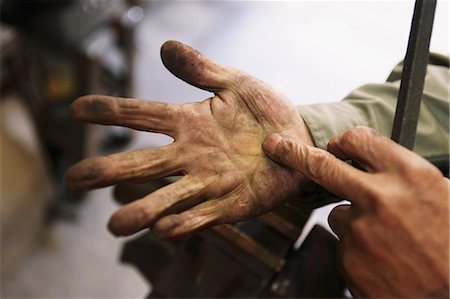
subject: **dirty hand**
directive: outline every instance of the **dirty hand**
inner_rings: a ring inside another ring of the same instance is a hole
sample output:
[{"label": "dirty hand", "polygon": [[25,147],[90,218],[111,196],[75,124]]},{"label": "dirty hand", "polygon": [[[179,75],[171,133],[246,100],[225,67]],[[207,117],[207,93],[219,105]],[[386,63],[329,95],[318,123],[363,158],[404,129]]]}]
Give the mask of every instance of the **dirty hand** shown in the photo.
[{"label": "dirty hand", "polygon": [[213,92],[214,96],[203,101],[181,105],[173,105],[159,102],[91,95],[78,98],[71,107],[72,114],[80,120],[100,124],[124,126],[139,130],[162,133],[175,138],[173,143],[161,148],[152,148],[86,159],[71,167],[66,174],[66,185],[75,190],[97,188],[124,182],[144,182],[172,175],[183,175],[182,179],[123,207],[112,216],[108,227],[115,235],[129,235],[149,227],[161,237],[177,237],[212,225],[239,221],[263,214],[290,197],[295,196],[307,180],[297,172],[278,165],[266,157],[261,146],[266,135],[275,132],[281,132],[312,145],[308,129],[294,106],[282,95],[264,83],[243,72],[212,62],[190,47],[175,41],[169,41],[162,46],[161,54],[164,65],[177,77],[197,87]]},{"label": "dirty hand", "polygon": [[[296,170],[340,197],[348,199],[352,205],[339,205],[330,213],[329,224],[340,240],[338,251],[338,260],[350,291],[357,297],[437,297],[448,298],[449,280],[449,180],[443,177],[439,170],[422,158],[372,130],[364,127],[356,127],[332,139],[328,145],[328,152],[312,147],[290,138],[274,134],[268,137],[264,144],[265,152],[275,160]],[[368,172],[363,172],[340,160],[354,160]]]}]

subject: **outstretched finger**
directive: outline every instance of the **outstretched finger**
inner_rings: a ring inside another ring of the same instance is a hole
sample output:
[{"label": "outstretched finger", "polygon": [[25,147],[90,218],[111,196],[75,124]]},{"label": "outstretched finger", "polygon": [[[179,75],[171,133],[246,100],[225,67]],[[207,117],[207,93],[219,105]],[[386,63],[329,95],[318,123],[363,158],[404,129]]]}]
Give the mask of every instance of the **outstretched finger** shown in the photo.
[{"label": "outstretched finger", "polygon": [[210,194],[206,191],[208,186],[213,182],[212,178],[208,178],[202,179],[185,176],[181,180],[160,189],[150,194],[143,198],[126,205],[116,212],[111,218],[108,226],[110,231],[115,235],[120,236],[130,235],[148,227],[153,225],[153,223],[163,216],[188,209],[204,201]]},{"label": "outstretched finger", "polygon": [[263,147],[267,155],[276,161],[301,173],[306,177],[317,183],[336,195],[354,202],[360,201],[373,193],[370,174],[364,172],[357,169],[338,159],[331,154],[323,150],[296,141],[288,137],[283,137],[277,134],[272,134],[264,142]]},{"label": "outstretched finger", "polygon": [[66,185],[73,190],[83,190],[103,187],[123,182],[133,182],[138,183],[179,173],[181,170],[182,166],[176,153],[177,148],[175,143],[161,148],[153,148],[114,154],[109,156],[88,158],[72,166],[67,172],[65,178]]},{"label": "outstretched finger", "polygon": [[71,112],[73,116],[80,120],[98,124],[124,126],[138,130],[163,133],[174,137],[179,118],[180,106],[158,102],[128,98],[122,98],[99,95],[89,95],[83,96],[74,101],[71,106]]},{"label": "outstretched finger", "polygon": [[205,90],[216,92],[227,88],[233,80],[235,72],[232,68],[226,67],[215,62],[209,59],[196,50],[180,42],[171,40],[164,43],[161,49],[161,56],[163,63],[172,74],[184,81],[190,84]]}]

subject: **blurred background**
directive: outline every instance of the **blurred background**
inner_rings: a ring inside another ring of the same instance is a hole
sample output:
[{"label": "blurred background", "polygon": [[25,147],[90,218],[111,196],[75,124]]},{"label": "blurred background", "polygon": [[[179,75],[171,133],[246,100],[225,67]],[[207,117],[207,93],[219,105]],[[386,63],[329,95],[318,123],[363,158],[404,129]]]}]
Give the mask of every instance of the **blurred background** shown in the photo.
[{"label": "blurred background", "polygon": [[[3,0],[0,7],[1,151],[0,167],[1,235],[1,297],[50,297],[65,298],[110,297],[116,298],[143,297],[151,293],[154,279],[137,263],[146,259],[148,253],[158,260],[159,254],[180,264],[183,258],[170,252],[179,250],[179,244],[161,244],[147,236],[146,240],[159,248],[152,251],[145,246],[135,252],[129,248],[137,238],[115,239],[105,230],[108,217],[118,206],[120,201],[135,191],[106,188],[83,194],[70,193],[63,185],[63,175],[67,168],[84,157],[170,143],[171,139],[162,135],[130,131],[123,128],[86,125],[73,120],[68,113],[69,104],[79,96],[92,93],[131,97],[178,103],[201,100],[211,95],[174,78],[163,66],[159,57],[159,49],[164,40],[175,39],[188,44],[221,63],[242,69],[267,82],[283,92],[297,105],[338,101],[353,89],[365,83],[383,82],[393,67],[403,59],[406,49],[414,3],[409,1],[165,1],[123,0],[22,1]],[[437,7],[430,51],[449,55],[449,2],[440,0]],[[327,206],[308,215],[289,248],[299,248],[317,222],[327,229],[326,218],[332,206]],[[165,265],[153,265],[149,257],[147,272],[161,272]],[[262,281],[278,291],[272,272]],[[164,273],[175,289],[179,281]],[[240,288],[234,283],[225,288]],[[167,180],[149,188],[157,188]]]}]

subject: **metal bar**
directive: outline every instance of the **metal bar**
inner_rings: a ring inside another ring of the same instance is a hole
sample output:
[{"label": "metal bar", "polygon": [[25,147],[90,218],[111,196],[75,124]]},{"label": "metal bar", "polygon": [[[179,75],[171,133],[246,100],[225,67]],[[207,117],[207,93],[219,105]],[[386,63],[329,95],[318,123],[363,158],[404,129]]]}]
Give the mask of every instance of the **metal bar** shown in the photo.
[{"label": "metal bar", "polygon": [[432,30],[436,4],[436,0],[417,0],[415,4],[411,28],[407,50],[404,62],[404,65],[396,110],[391,138],[408,149],[413,149],[420,110],[420,105],[423,92],[424,81],[429,54],[429,47]]}]

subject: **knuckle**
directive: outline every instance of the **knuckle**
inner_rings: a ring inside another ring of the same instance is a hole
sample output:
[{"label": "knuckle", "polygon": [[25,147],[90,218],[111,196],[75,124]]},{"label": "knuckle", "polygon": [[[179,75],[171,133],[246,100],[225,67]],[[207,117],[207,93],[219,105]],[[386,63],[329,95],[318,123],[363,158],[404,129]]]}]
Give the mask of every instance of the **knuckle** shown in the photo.
[{"label": "knuckle", "polygon": [[343,142],[348,142],[353,140],[355,136],[360,135],[361,127],[357,126],[358,127],[354,127],[348,130],[343,133],[342,134],[341,138]]},{"label": "knuckle", "polygon": [[435,188],[437,182],[441,181],[444,177],[441,171],[436,167],[424,159],[411,152],[407,152],[407,154],[398,158],[398,162],[393,168],[396,180],[393,180],[390,187],[391,193],[395,194],[394,198],[405,198],[412,193]]},{"label": "knuckle", "polygon": [[422,168],[426,175],[428,177],[434,180],[443,178],[443,175],[441,171],[436,167],[428,162],[426,163],[428,164],[423,167]]},{"label": "knuckle", "polygon": [[318,179],[324,175],[322,174],[328,170],[331,166],[334,161],[331,155],[325,151],[314,149],[308,152],[307,159],[308,161],[306,169],[310,176],[313,180]]},{"label": "knuckle", "polygon": [[282,161],[286,163],[291,164],[291,166],[298,166],[299,156],[296,150],[294,142],[290,139],[284,137],[279,146],[277,146],[277,157]]},{"label": "knuckle", "polygon": [[347,150],[352,149],[355,145],[355,139],[357,135],[357,134],[354,129],[351,129],[351,130],[344,132],[338,142],[341,147]]},{"label": "knuckle", "polygon": [[398,195],[393,192],[393,190],[389,191],[383,190],[379,190],[371,192],[373,195],[370,202],[370,209],[377,215],[382,215],[386,214],[389,210],[391,210],[394,205],[394,202],[396,202],[398,197],[396,196]]},{"label": "knuckle", "polygon": [[391,191],[381,187],[379,188],[371,188],[366,190],[367,193],[366,193],[369,198],[370,198],[371,202],[373,202],[374,206],[379,208],[381,207],[385,207],[389,202],[393,195]]},{"label": "knuckle", "polygon": [[291,157],[295,156],[293,155],[292,154],[294,150],[294,146],[293,141],[287,138],[284,138],[282,141],[280,149],[280,154],[285,157]]},{"label": "knuckle", "polygon": [[398,166],[399,171],[402,176],[407,178],[411,178],[411,175],[414,174],[421,173],[423,169],[423,167],[422,163],[420,163],[415,159],[410,159],[407,161],[401,161],[403,160],[398,161]]},{"label": "knuckle", "polygon": [[340,140],[340,143],[346,146],[355,146],[355,144],[359,144],[361,139],[366,138],[371,138],[375,135],[378,134],[373,129],[368,127],[362,126],[356,126],[342,133]]},{"label": "knuckle", "polygon": [[406,163],[401,163],[402,166],[400,170],[402,175],[410,182],[435,181],[443,177],[442,173],[435,167],[426,161],[421,158],[411,159]]},{"label": "knuckle", "polygon": [[373,183],[364,185],[364,197],[368,199],[365,200],[368,204],[367,208],[383,208],[390,203],[393,196],[393,188],[391,188],[391,184],[386,184],[386,179],[383,174],[375,174],[371,177]]}]

